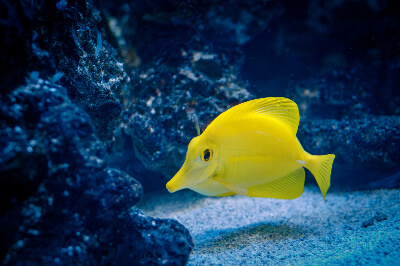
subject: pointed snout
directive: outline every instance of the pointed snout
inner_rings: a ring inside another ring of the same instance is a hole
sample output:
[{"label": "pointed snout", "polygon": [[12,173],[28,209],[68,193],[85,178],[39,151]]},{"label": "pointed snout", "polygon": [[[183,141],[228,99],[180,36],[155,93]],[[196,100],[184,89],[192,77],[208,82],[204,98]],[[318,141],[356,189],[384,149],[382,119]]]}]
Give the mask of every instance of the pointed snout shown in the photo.
[{"label": "pointed snout", "polygon": [[187,169],[184,164],[183,166],[175,175],[166,185],[166,187],[170,193],[173,193],[179,190],[181,190],[187,188],[191,185],[190,179],[188,179],[188,174],[186,170]]},{"label": "pointed snout", "polygon": [[167,190],[171,193],[173,193],[177,191],[176,187],[173,183],[172,181],[174,180],[172,178],[166,185]]},{"label": "pointed snout", "polygon": [[175,174],[175,175],[166,185],[166,187],[170,193],[173,193],[184,188],[183,186],[185,182],[184,181],[184,176],[182,173],[182,169]]}]

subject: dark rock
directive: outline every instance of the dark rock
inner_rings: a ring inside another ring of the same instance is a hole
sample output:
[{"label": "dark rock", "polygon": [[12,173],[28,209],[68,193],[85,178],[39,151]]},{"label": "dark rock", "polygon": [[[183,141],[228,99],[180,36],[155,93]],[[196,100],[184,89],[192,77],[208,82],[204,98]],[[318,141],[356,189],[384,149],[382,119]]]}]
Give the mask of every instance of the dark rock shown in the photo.
[{"label": "dark rock", "polygon": [[389,219],[388,218],[388,217],[387,215],[383,213],[377,212],[375,216],[376,217],[374,217],[377,222],[381,222],[381,221]]},{"label": "dark rock", "polygon": [[301,120],[298,132],[298,137],[305,149],[311,153],[316,154],[335,153],[337,157],[335,161],[351,164],[358,164],[375,165],[378,167],[385,166],[396,166],[400,161],[400,154],[397,152],[400,147],[400,121],[399,117],[393,116],[367,116],[362,119],[344,120],[340,121],[336,120]]},{"label": "dark rock", "polygon": [[[246,43],[250,38],[259,33],[267,27],[272,19],[280,15],[284,7],[278,1],[238,0],[226,1],[222,2],[217,0],[197,1],[185,1],[173,0],[168,2],[168,4],[161,0],[145,3],[142,1],[128,1],[132,14],[137,18],[147,24],[170,25],[178,26],[185,25],[190,27],[195,30],[196,37],[204,40],[220,49],[228,49]],[[153,34],[158,29],[152,29]],[[117,4],[119,4],[124,1],[118,1]]]},{"label": "dark rock", "polygon": [[[142,186],[130,176],[108,166],[108,157],[102,141],[111,141],[121,113],[120,101],[123,97],[129,78],[125,72],[116,52],[105,39],[100,13],[90,1],[75,3],[64,1],[55,2],[43,0],[33,5],[23,0],[15,2],[2,1],[1,40],[7,50],[1,56],[2,70],[0,105],[0,199],[0,259],[5,265],[88,264],[184,264],[193,246],[192,238],[187,230],[176,221],[149,218],[137,210],[130,210],[142,196]],[[16,88],[16,84],[28,83]],[[59,81],[63,86],[55,85]]]},{"label": "dark rock", "polygon": [[36,16],[38,16],[37,22],[38,32],[40,32],[39,44],[40,48],[48,52],[54,60],[57,70],[65,74],[60,82],[67,89],[68,95],[74,103],[80,106],[89,114],[93,121],[99,138],[104,141],[108,141],[112,139],[115,127],[121,114],[120,101],[129,79],[125,71],[117,53],[105,39],[105,33],[102,29],[101,15],[90,0],[81,2],[64,2],[60,9],[60,4],[56,5],[53,1],[43,0],[40,5],[35,5]]},{"label": "dark rock", "polygon": [[0,23],[1,45],[5,50],[1,57],[1,66],[0,93],[6,93],[24,81],[24,74],[33,71],[38,72],[43,79],[57,79],[67,89],[68,95],[74,103],[82,107],[91,116],[101,141],[111,141],[116,125],[121,114],[120,101],[129,79],[123,68],[117,53],[106,40],[100,13],[90,0],[77,3],[62,1],[57,2],[44,0],[34,5],[29,0],[11,1],[7,0],[1,2],[2,16]]},{"label": "dark rock", "polygon": [[[336,155],[334,166],[332,172],[332,184],[337,185],[341,185],[352,186],[356,188],[368,188],[367,183],[375,181],[383,175],[389,176],[394,172],[398,171],[400,163],[400,155],[398,151],[400,148],[400,119],[395,116],[375,116],[371,115],[361,119],[344,120],[320,119],[301,119],[297,135],[305,150],[312,154],[323,154],[332,153]],[[376,183],[372,188],[387,187],[390,183]]]},{"label": "dark rock", "polygon": [[[254,89],[253,93],[260,95],[285,96],[293,99],[298,98],[298,92],[307,98],[311,95],[303,91],[320,93],[311,100],[320,100],[320,104],[314,102],[309,114],[321,117],[341,119],[354,107],[368,113],[390,115],[399,114],[400,90],[395,89],[400,85],[399,73],[400,69],[397,42],[400,37],[400,18],[395,12],[397,7],[395,1],[376,2],[370,1],[359,3],[352,1],[335,1],[328,5],[322,4],[317,0],[309,0],[289,4],[281,1],[269,1],[269,3],[279,3],[278,15],[270,16],[267,26],[262,32],[252,36],[241,48],[245,58],[242,73],[243,77],[249,80]],[[293,84],[302,91],[296,92],[291,88]],[[244,4],[237,10],[243,10]]]},{"label": "dark rock", "polygon": [[0,19],[0,46],[2,50],[0,57],[0,93],[2,94],[6,93],[11,89],[20,84],[24,81],[21,76],[26,70],[30,61],[31,53],[31,47],[33,42],[34,32],[34,25],[33,21],[34,13],[33,2],[28,0],[15,1],[9,0],[0,1],[0,8],[1,12]]},{"label": "dark rock", "polygon": [[376,212],[376,215],[363,223],[362,226],[364,228],[366,228],[370,226],[374,225],[375,221],[380,222],[388,219],[388,216],[386,214],[378,212]]},{"label": "dark rock", "polygon": [[375,220],[376,219],[372,218],[368,220],[364,222],[363,221],[362,227],[365,228],[369,227],[370,226],[374,225]]},{"label": "dark rock", "polygon": [[78,264],[82,263],[95,264],[105,263],[120,264],[160,263],[159,258],[168,262],[182,264],[187,260],[189,252],[193,247],[191,236],[185,228],[175,221],[148,218],[136,210],[132,211],[132,206],[136,204],[142,195],[142,186],[129,175],[107,166],[107,156],[102,143],[97,137],[89,116],[85,112],[70,101],[64,88],[38,78],[36,83],[31,82],[14,90],[9,95],[0,97],[0,199],[2,203],[0,213],[0,258],[7,265],[48,265],[56,263],[69,264]]},{"label": "dark rock", "polygon": [[[159,219],[145,216],[138,208],[132,208],[130,215],[131,219],[135,221],[134,223],[125,223],[132,226],[131,230],[139,233],[137,237],[129,239],[135,248],[130,256],[131,256],[133,264],[152,265],[183,265],[187,263],[189,254],[193,248],[194,244],[189,232],[186,228],[174,220],[166,219]],[[123,250],[121,256],[125,256],[127,254]],[[165,230],[170,234],[164,234]]]}]

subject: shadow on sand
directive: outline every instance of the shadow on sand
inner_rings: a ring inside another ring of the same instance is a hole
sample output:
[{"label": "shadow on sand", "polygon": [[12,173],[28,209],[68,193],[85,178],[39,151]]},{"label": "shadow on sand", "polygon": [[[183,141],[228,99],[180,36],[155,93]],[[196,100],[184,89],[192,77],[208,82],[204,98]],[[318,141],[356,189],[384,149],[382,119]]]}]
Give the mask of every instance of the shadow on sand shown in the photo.
[{"label": "shadow on sand", "polygon": [[254,244],[260,245],[260,243],[265,243],[267,245],[288,240],[292,240],[294,239],[301,240],[307,237],[311,233],[310,230],[304,227],[288,223],[280,223],[267,222],[263,223],[252,224],[244,227],[219,230],[211,230],[195,237],[195,250],[200,253],[207,253],[211,252],[213,253],[217,252],[219,248],[223,247],[224,250],[243,248],[250,246]]}]

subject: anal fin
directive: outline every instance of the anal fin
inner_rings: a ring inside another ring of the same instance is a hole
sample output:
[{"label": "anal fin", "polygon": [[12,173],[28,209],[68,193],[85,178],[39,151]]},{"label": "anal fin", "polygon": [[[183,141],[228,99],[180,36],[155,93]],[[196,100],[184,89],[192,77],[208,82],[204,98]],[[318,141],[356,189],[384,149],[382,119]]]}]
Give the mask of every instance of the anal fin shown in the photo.
[{"label": "anal fin", "polygon": [[299,197],[303,192],[304,188],[305,174],[304,170],[301,166],[300,168],[285,176],[277,180],[259,185],[253,186],[247,188],[248,192],[247,196],[254,197],[260,197],[282,199],[294,199]]}]

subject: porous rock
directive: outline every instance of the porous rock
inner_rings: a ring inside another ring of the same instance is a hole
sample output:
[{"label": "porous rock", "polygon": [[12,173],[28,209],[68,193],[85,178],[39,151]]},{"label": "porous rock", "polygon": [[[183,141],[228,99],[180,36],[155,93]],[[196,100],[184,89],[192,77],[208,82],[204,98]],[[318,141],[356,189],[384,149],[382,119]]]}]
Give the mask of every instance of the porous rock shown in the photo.
[{"label": "porous rock", "polygon": [[[39,78],[14,90],[9,94],[0,98],[1,105],[0,134],[0,198],[2,203],[0,212],[1,258],[6,265],[80,264],[84,262],[90,264],[110,263],[115,264],[160,264],[160,260],[183,265],[193,245],[189,232],[177,222],[172,220],[159,220],[151,218],[132,210],[132,206],[136,204],[142,195],[142,187],[136,180],[121,171],[108,167],[107,157],[103,144],[97,137],[89,116],[79,107],[73,104],[69,99],[64,88]],[[158,226],[152,226],[155,220]]]},{"label": "porous rock", "polygon": [[[6,93],[15,86],[22,83],[21,73],[24,73],[30,61],[32,43],[33,43],[34,32],[33,31],[34,27],[33,22],[34,10],[32,1],[20,0],[22,1],[1,1],[0,4],[1,15],[0,24],[0,47],[2,47],[2,52],[0,56],[0,73],[3,73],[0,77],[0,94],[4,94]],[[11,69],[14,71],[9,71]]]},{"label": "porous rock", "polygon": [[[297,136],[305,150],[312,154],[323,154],[332,153],[336,155],[332,175],[332,184],[337,185],[351,186],[355,188],[366,188],[371,189],[389,186],[391,182],[375,183],[378,174],[388,177],[393,175],[393,179],[399,180],[399,177],[392,174],[398,171],[398,166],[400,162],[400,156],[398,152],[400,145],[400,119],[395,116],[378,116],[368,115],[363,118],[350,120],[318,119],[307,119],[301,120],[299,127]],[[357,177],[362,175],[362,179]],[[392,179],[392,183],[396,182]]]},{"label": "porous rock", "polygon": [[40,34],[37,42],[39,47],[49,53],[53,59],[57,70],[65,75],[59,80],[65,87],[71,100],[76,104],[82,107],[90,116],[94,124],[99,138],[104,141],[108,141],[112,139],[115,127],[121,114],[120,102],[121,96],[126,88],[129,78],[116,51],[108,42],[105,37],[105,33],[102,27],[101,13],[95,8],[92,0],[74,2],[64,1],[63,5],[50,1],[44,0],[38,5],[34,5],[37,18],[37,29]]}]

